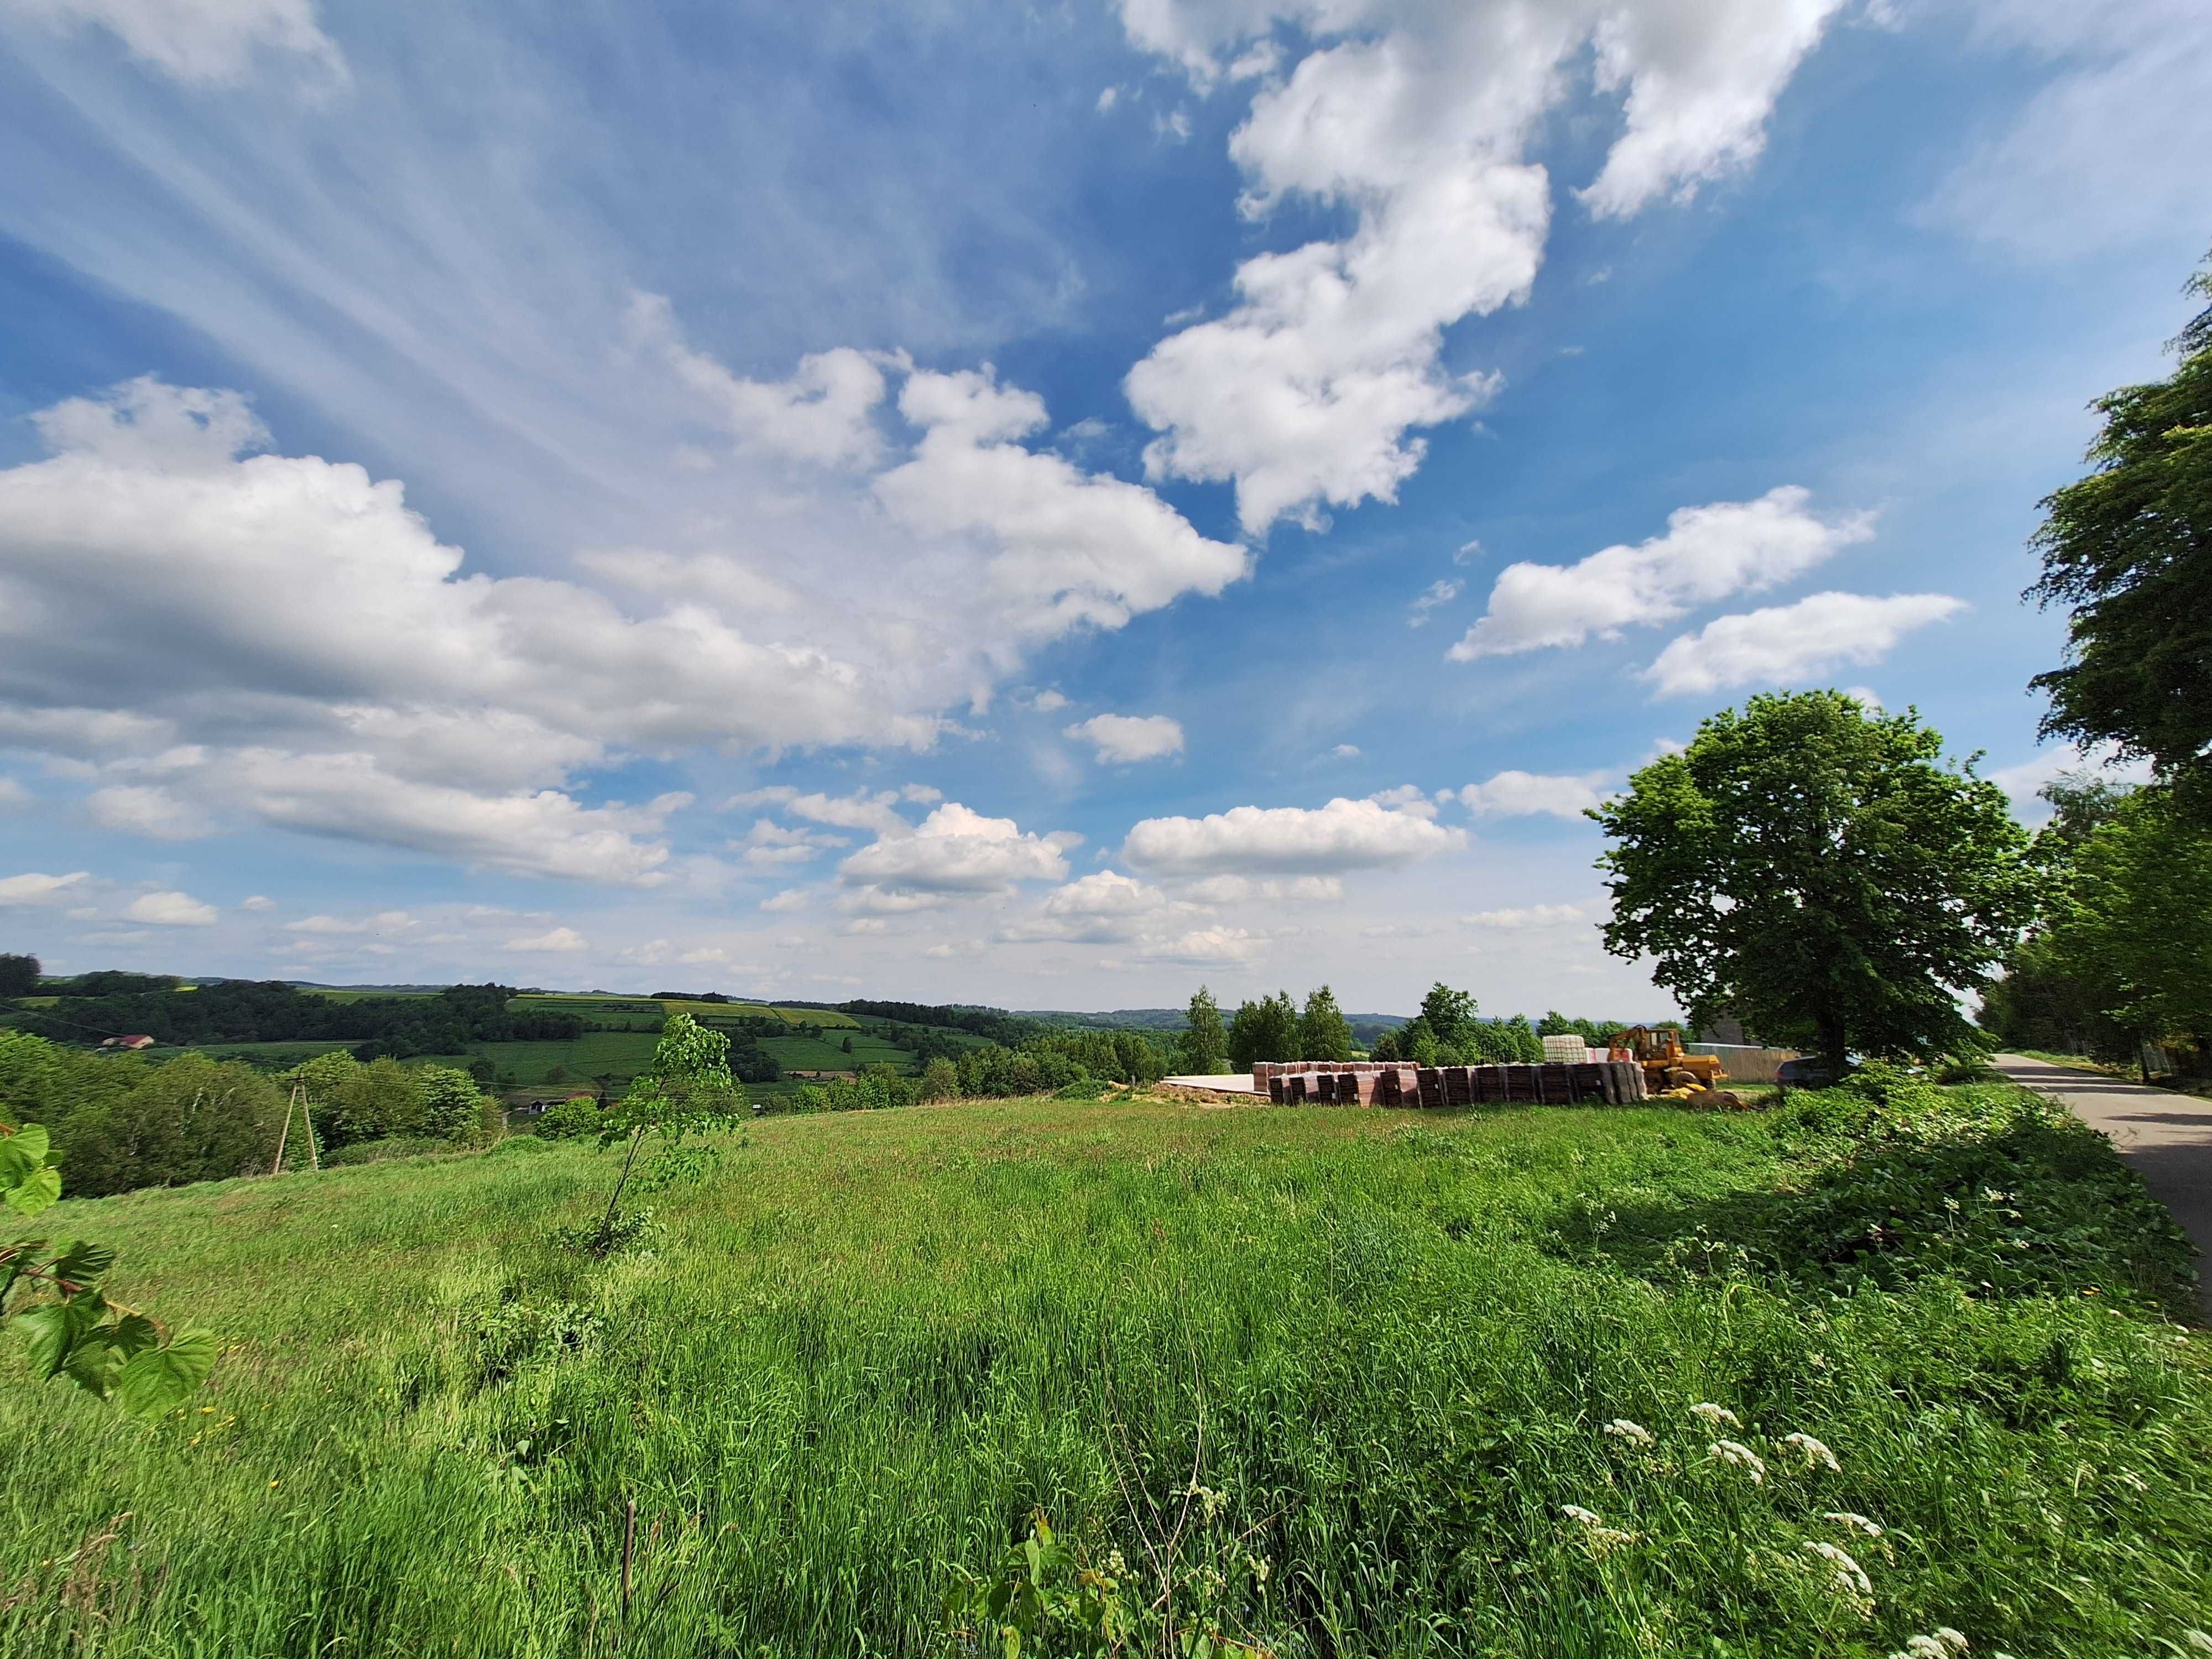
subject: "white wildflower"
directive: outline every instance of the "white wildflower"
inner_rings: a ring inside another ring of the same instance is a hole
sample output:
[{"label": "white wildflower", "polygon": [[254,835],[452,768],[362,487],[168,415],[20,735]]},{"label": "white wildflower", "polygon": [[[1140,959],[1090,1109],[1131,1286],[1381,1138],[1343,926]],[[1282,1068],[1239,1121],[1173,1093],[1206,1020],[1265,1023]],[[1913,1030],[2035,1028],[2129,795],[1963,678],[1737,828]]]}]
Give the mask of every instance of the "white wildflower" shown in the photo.
[{"label": "white wildflower", "polygon": [[1831,1472],[1839,1472],[1840,1464],[1829,1447],[1814,1437],[1800,1432],[1793,1432],[1784,1437],[1781,1443],[1796,1451],[1803,1456],[1807,1469],[1824,1466]]},{"label": "white wildflower", "polygon": [[1607,1527],[1598,1514],[1580,1505],[1569,1504],[1562,1505],[1562,1513],[1583,1528],[1584,1540],[1594,1553],[1601,1555],[1638,1540],[1639,1534],[1631,1531]]},{"label": "white wildflower", "polygon": [[1604,1431],[1607,1436],[1621,1439],[1639,1449],[1650,1447],[1655,1443],[1655,1437],[1649,1431],[1632,1420],[1616,1417],[1606,1425]]},{"label": "white wildflower", "polygon": [[1931,1635],[1915,1635],[1907,1638],[1904,1649],[1889,1656],[1889,1659],[1954,1659],[1967,1651],[1970,1645],[1966,1638],[1954,1627],[1942,1626]]},{"label": "white wildflower", "polygon": [[1824,1512],[1823,1519],[1862,1534],[1871,1540],[1878,1540],[1883,1535],[1884,1528],[1869,1517],[1852,1512]]},{"label": "white wildflower", "polygon": [[1729,1426],[1741,1428],[1741,1425],[1736,1415],[1724,1407],[1711,1402],[1701,1402],[1692,1406],[1689,1409],[1690,1414],[1709,1428],[1725,1425]]},{"label": "white wildflower", "polygon": [[1741,1443],[1730,1440],[1719,1440],[1709,1445],[1709,1456],[1715,1460],[1744,1470],[1756,1485],[1763,1484],[1766,1472],[1765,1464],[1752,1449]]},{"label": "white wildflower", "polygon": [[1820,1541],[1807,1541],[1803,1547],[1819,1557],[1832,1569],[1835,1583],[1839,1589],[1858,1600],[1870,1600],[1874,1592],[1870,1579],[1858,1563],[1848,1553],[1835,1546]]}]

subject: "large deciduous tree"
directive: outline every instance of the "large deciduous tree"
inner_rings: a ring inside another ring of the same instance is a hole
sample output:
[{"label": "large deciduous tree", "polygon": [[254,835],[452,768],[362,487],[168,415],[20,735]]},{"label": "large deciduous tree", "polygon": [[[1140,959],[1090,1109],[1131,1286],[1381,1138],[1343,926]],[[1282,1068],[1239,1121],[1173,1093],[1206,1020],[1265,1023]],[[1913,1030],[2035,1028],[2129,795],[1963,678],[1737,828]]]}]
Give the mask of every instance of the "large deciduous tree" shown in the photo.
[{"label": "large deciduous tree", "polygon": [[1850,1051],[1923,1057],[1963,1048],[1974,1039],[1956,999],[1980,988],[2033,913],[2039,883],[2026,855],[2027,840],[1996,787],[1942,760],[1942,738],[1912,714],[1871,715],[1838,691],[1759,696],[1705,720],[1686,751],[1662,757],[1633,775],[1626,793],[1590,813],[1615,843],[1601,858],[1615,910],[1603,931],[1607,950],[1623,957],[1656,957],[1655,981],[1674,993],[1699,1025],[1727,1009],[1766,1038],[1804,1043],[1840,1070]]},{"label": "large deciduous tree", "polygon": [[2122,798],[2072,853],[2067,878],[2054,893],[2045,933],[2051,966],[2089,988],[2100,1010],[2136,1038],[2184,1039],[2201,1049],[2212,1036],[2212,938],[2201,923],[2212,904],[2212,834],[2200,813],[2185,807],[2172,790],[2154,787]]},{"label": "large deciduous tree", "polygon": [[1217,1003],[1208,987],[1202,985],[1192,996],[1188,1006],[1186,1029],[1177,1040],[1177,1061],[1186,1074],[1206,1076],[1222,1073],[1229,1066],[1229,1041]]},{"label": "large deciduous tree", "polygon": [[[2086,744],[2113,743],[2123,755],[2148,758],[2199,813],[2212,811],[2212,307],[2207,307],[2172,344],[2182,360],[2169,380],[2117,389],[2095,403],[2105,422],[2087,456],[2094,468],[2088,476],[2053,493],[2041,504],[2046,516],[2033,540],[2045,567],[2029,596],[2070,608],[2067,661],[2033,681],[2051,699],[2042,731]],[[2195,294],[2212,301],[2212,260],[2189,284]]]},{"label": "large deciduous tree", "polygon": [[1231,1069],[1243,1072],[1258,1061],[1291,1060],[1305,1057],[1297,1053],[1299,1036],[1298,1009],[1286,991],[1257,1001],[1242,1003],[1232,1018],[1227,1035]]},{"label": "large deciduous tree", "polygon": [[1330,987],[1326,984],[1310,993],[1298,1026],[1300,1058],[1330,1061],[1350,1060],[1353,1049],[1352,1032]]}]

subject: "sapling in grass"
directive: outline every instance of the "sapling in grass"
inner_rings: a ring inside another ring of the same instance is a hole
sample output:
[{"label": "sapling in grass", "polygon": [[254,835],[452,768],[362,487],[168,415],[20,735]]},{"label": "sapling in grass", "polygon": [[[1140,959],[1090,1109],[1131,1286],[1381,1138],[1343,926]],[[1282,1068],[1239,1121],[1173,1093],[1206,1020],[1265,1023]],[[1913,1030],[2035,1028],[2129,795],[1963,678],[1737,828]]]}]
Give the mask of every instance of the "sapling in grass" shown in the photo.
[{"label": "sapling in grass", "polygon": [[727,1065],[728,1036],[700,1025],[690,1014],[677,1011],[669,1016],[648,1068],[636,1078],[626,1099],[607,1114],[599,1137],[602,1149],[628,1139],[625,1158],[599,1223],[580,1242],[592,1255],[605,1256],[635,1239],[641,1230],[620,1214],[619,1203],[648,1134],[658,1136],[665,1145],[664,1158],[676,1153],[684,1137],[730,1126],[746,1104]]},{"label": "sapling in grass", "polygon": [[[193,1328],[171,1337],[149,1316],[106,1297],[100,1285],[114,1258],[113,1249],[81,1239],[54,1253],[42,1237],[0,1241],[0,1316],[18,1290],[50,1293],[9,1322],[28,1339],[31,1364],[42,1381],[62,1376],[135,1416],[155,1417],[173,1408],[198,1388],[212,1367],[218,1343],[211,1334]],[[61,1174],[44,1125],[12,1126],[0,1121],[0,1203],[26,1218],[40,1213],[60,1198]]]}]

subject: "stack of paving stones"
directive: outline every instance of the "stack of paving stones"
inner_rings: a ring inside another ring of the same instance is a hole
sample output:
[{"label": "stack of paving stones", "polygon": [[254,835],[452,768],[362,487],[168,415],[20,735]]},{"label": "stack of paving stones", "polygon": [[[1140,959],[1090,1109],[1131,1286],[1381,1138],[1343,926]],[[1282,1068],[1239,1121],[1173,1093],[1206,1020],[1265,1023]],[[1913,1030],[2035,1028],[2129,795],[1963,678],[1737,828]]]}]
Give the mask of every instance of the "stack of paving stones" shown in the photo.
[{"label": "stack of paving stones", "polygon": [[1601,1061],[1423,1067],[1388,1062],[1261,1062],[1252,1067],[1254,1090],[1266,1092],[1273,1103],[1325,1103],[1437,1108],[1515,1103],[1550,1104],[1630,1103],[1647,1099],[1644,1070],[1637,1061]]}]

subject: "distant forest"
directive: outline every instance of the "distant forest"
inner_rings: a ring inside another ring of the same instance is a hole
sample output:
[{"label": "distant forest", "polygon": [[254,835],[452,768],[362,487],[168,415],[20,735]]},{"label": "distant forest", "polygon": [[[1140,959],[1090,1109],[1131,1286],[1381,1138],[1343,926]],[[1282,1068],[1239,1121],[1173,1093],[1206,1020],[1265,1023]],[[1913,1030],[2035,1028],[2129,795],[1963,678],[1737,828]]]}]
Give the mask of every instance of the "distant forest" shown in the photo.
[{"label": "distant forest", "polygon": [[40,987],[58,1000],[52,1007],[18,1006],[8,1016],[11,1025],[54,1041],[79,1045],[112,1036],[143,1034],[166,1045],[294,1041],[334,1041],[374,1047],[375,1053],[397,1057],[458,1054],[484,1042],[574,1040],[586,1030],[586,1022],[574,1014],[507,1011],[514,988],[495,984],[451,987],[434,995],[339,999],[300,990],[283,981],[216,981],[183,990],[174,979],[124,974],[93,974]]}]

